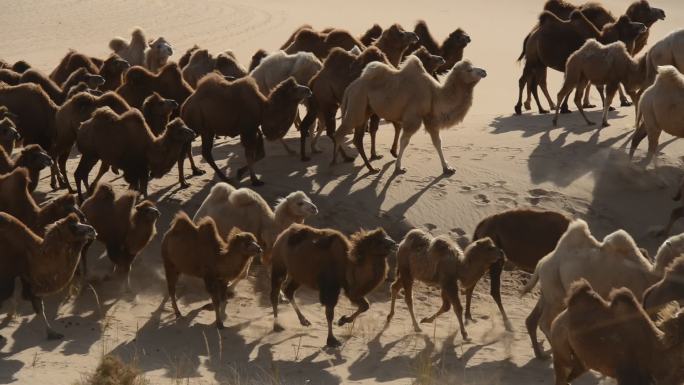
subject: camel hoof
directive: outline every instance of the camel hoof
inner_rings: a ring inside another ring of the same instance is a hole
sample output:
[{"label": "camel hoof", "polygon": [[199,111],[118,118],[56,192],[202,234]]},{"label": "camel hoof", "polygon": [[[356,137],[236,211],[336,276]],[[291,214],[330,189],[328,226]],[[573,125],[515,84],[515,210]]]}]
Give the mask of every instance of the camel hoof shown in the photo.
[{"label": "camel hoof", "polygon": [[616,109],[614,107],[610,106],[608,110],[609,111],[614,112],[612,111],[616,111]]},{"label": "camel hoof", "polygon": [[443,167],[443,174],[446,175],[452,175],[457,171],[453,168],[449,167],[445,167],[444,169]]},{"label": "camel hoof", "polygon": [[205,173],[205,171],[201,169],[197,168],[192,170],[192,175],[197,176],[204,175]]},{"label": "camel hoof", "polygon": [[633,105],[633,103],[630,103],[632,102],[626,100],[622,100],[621,103],[621,107],[629,107]]},{"label": "camel hoof", "polygon": [[596,107],[597,106],[590,103],[585,103],[583,106],[583,108],[591,109]]},{"label": "camel hoof", "polygon": [[334,337],[331,336],[327,338],[327,340],[326,347],[331,348],[337,348],[341,346],[341,343]]},{"label": "camel hoof", "polygon": [[527,111],[531,110],[531,103],[529,102],[525,102],[524,105],[525,110],[529,110]]},{"label": "camel hoof", "polygon": [[182,312],[181,314],[178,310],[178,312],[174,312],[175,316],[177,320],[182,319],[183,317]]},{"label": "camel hoof", "polygon": [[263,181],[259,180],[253,180],[252,182],[252,186],[257,187],[263,186],[265,183]]},{"label": "camel hoof", "polygon": [[342,316],[338,321],[338,326],[342,326],[350,322],[349,321],[347,317],[348,316]]},{"label": "camel hoof", "polygon": [[472,340],[471,339],[468,335],[467,333],[463,333],[463,341],[464,341],[468,342]]},{"label": "camel hoof", "polygon": [[404,174],[408,171],[407,170],[406,168],[396,168],[394,172],[395,175],[399,175]]},{"label": "camel hoof", "polygon": [[595,126],[596,124],[596,123],[591,121],[587,121],[587,125],[590,126]]},{"label": "camel hoof", "polygon": [[180,183],[180,189],[185,189],[191,186],[190,185],[190,184],[186,182],[182,182],[184,183]]},{"label": "camel hoof", "polygon": [[423,332],[422,331],[422,330],[418,325],[414,325],[414,332],[419,333]]},{"label": "camel hoof", "polygon": [[435,320],[426,317],[426,318],[421,319],[420,323],[423,324],[427,323],[431,323]]},{"label": "camel hoof", "polygon": [[391,155],[395,158],[399,157],[398,156],[396,149],[391,149],[390,151]]},{"label": "camel hoof", "polygon": [[383,155],[381,155],[373,154],[372,156],[371,154],[370,161],[379,160],[383,158]]},{"label": "camel hoof", "polygon": [[285,330],[286,329],[279,324],[274,324],[273,329],[274,332],[281,332]]},{"label": "camel hoof", "polygon": [[569,109],[567,108],[565,109],[561,109],[560,113],[563,114],[569,114],[573,112]]},{"label": "camel hoof", "polygon": [[305,318],[301,319],[300,320],[300,324],[305,327],[307,327],[311,326],[311,322],[309,321]]},{"label": "camel hoof", "polygon": [[59,340],[64,338],[64,335],[60,333],[58,333],[52,330],[48,330],[47,333],[47,339],[50,340]]},{"label": "camel hoof", "polygon": [[223,323],[224,322],[218,321],[216,323],[216,328],[219,330],[225,329],[225,327]]},{"label": "camel hoof", "polygon": [[207,303],[201,307],[201,310],[206,311],[213,311],[214,309],[214,307],[213,303]]},{"label": "camel hoof", "polygon": [[602,127],[608,127],[611,125],[607,122],[603,122],[602,125]]},{"label": "camel hoof", "polygon": [[376,174],[380,171],[378,169],[371,167],[370,166],[368,170],[369,174]]},{"label": "camel hoof", "polygon": [[515,115],[520,115],[522,114],[522,110],[520,105],[515,105],[517,106],[514,106]]},{"label": "camel hoof", "polygon": [[540,111],[539,109],[539,114],[548,114],[549,112],[548,110],[542,109]]}]

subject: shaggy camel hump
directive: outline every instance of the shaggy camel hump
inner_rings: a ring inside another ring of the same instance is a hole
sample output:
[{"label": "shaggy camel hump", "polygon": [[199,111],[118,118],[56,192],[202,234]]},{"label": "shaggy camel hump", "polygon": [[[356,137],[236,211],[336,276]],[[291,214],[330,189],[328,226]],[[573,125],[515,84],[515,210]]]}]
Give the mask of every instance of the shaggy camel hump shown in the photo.
[{"label": "shaggy camel hump", "polygon": [[631,256],[636,255],[640,256],[639,250],[635,242],[631,236],[624,230],[620,229],[608,235],[604,238],[602,248],[618,253],[622,256]]}]

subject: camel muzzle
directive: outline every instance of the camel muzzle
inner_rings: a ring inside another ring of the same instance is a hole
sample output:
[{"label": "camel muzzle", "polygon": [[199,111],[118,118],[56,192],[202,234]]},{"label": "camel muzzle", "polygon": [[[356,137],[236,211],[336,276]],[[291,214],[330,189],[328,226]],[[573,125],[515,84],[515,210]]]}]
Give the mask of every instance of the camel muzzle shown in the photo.
[{"label": "camel muzzle", "polygon": [[175,110],[178,109],[179,105],[175,100],[167,99],[166,101],[171,109],[171,110]]},{"label": "camel muzzle", "polygon": [[91,86],[91,88],[95,88],[101,86],[105,84],[105,78],[99,75],[90,75],[88,81],[89,86]]},{"label": "camel muzzle", "polygon": [[89,225],[83,224],[78,224],[77,227],[77,231],[76,231],[80,236],[84,236],[86,239],[91,240],[95,239],[97,237],[97,233],[95,229]]},{"label": "camel muzzle", "polygon": [[420,40],[419,39],[418,35],[413,32],[405,32],[408,39],[411,45],[412,44],[416,43]]},{"label": "camel muzzle", "polygon": [[666,14],[664,10],[662,9],[655,8],[654,11],[654,12],[659,20],[665,20],[666,18]]},{"label": "camel muzzle", "polygon": [[476,70],[478,74],[480,77],[481,78],[485,78],[487,77],[487,73],[486,70],[482,69],[478,69]]}]

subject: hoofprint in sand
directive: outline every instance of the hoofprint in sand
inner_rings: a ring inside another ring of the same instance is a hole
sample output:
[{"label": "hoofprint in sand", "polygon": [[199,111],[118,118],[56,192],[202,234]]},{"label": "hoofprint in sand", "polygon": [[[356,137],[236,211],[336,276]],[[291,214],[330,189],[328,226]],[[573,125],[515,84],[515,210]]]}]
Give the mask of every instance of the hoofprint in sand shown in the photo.
[{"label": "hoofprint in sand", "polygon": [[[380,125],[378,152],[386,157],[373,163],[381,172],[369,176],[360,161],[329,167],[331,144],[326,137],[318,142],[324,154],[315,154],[307,164],[285,153],[280,143],[266,143],[266,158],[258,164],[258,173],[268,184],[258,190],[270,204],[294,190],[304,190],[319,208],[319,214],[306,222],[312,226],[337,228],[349,234],[361,227],[383,226],[396,241],[413,226],[436,234],[450,234],[457,239],[469,238],[480,219],[504,209],[522,206],[543,207],[586,219],[597,238],[622,227],[653,255],[661,239],[652,233],[664,225],[674,204],[671,200],[682,176],[680,155],[684,145],[663,134],[657,172],[630,165],[626,151],[634,123],[633,108],[621,108],[609,114],[610,128],[587,127],[578,114],[564,116],[558,129],[552,127],[551,116],[532,114],[512,116],[521,68],[514,61],[541,7],[539,1],[512,2],[502,1],[470,3],[467,8],[442,0],[422,10],[411,3],[350,1],[342,10],[327,2],[244,3],[213,0],[192,5],[181,1],[135,3],[130,1],[75,3],[41,2],[30,0],[6,10],[0,56],[10,62],[22,59],[49,73],[70,47],[103,58],[108,52],[107,43],[113,36],[126,36],[135,25],[142,25],[149,36],[164,36],[176,49],[173,60],[195,43],[216,53],[231,48],[245,67],[256,49],[275,50],[299,24],[310,23],[316,27],[339,26],[359,35],[375,22],[388,26],[396,21],[410,29],[417,18],[425,19],[438,41],[460,26],[473,38],[464,54],[490,75],[476,87],[473,107],[461,125],[441,132],[445,155],[456,174],[442,177],[438,159],[428,135],[421,130],[413,137],[404,158],[408,173],[393,177],[394,163],[389,153],[394,129],[389,124]],[[35,383],[48,377],[55,383],[72,383],[94,369],[103,354],[110,351],[136,364],[153,383],[254,383],[321,384],[422,383],[493,384],[550,383],[553,375],[550,362],[535,360],[523,323],[536,298],[519,299],[517,292],[526,278],[522,273],[503,272],[503,301],[514,330],[506,333],[486,279],[480,282],[473,298],[475,323],[465,325],[472,341],[463,343],[454,314],[447,313],[415,334],[403,300],[398,301],[395,316],[389,328],[383,329],[389,306],[389,282],[370,295],[371,309],[350,325],[335,330],[343,346],[338,350],[325,350],[325,317],[314,292],[298,290],[298,303],[313,326],[301,328],[291,307],[281,303],[280,321],[288,330],[273,334],[266,270],[257,266],[237,287],[237,297],[228,303],[226,330],[216,332],[213,312],[199,310],[209,299],[200,280],[181,278],[177,291],[185,317],[177,321],[167,300],[158,236],[137,259],[131,274],[131,286],[136,295],[120,294],[120,283],[101,279],[112,268],[100,245],[91,248],[90,273],[95,279],[83,288],[79,296],[65,301],[60,294],[45,302],[53,327],[66,336],[63,341],[44,341],[44,331],[27,303],[22,301],[16,318],[0,331],[0,382]],[[179,207],[192,215],[217,180],[199,154],[194,158],[207,173],[187,180],[192,186],[179,191],[175,167],[165,178],[150,182],[149,191],[162,212],[157,233],[163,235]],[[221,140],[213,148],[219,167],[232,174],[245,162],[238,140]],[[651,28],[651,43],[684,23],[684,6],[673,0],[662,0],[655,5],[667,10],[668,18]],[[439,292],[418,283],[414,289],[415,316],[422,318],[433,313],[441,303]],[[38,187],[38,197],[55,197],[45,176]],[[612,0],[603,3],[617,15],[624,11],[624,2]],[[550,70],[549,85],[554,95],[562,77]],[[349,314],[355,307],[342,298],[336,313]],[[103,178],[122,190],[126,184],[111,173]],[[589,374],[577,383],[594,384],[599,381]],[[295,131],[285,139],[293,146],[299,142]],[[601,111],[589,110],[590,120],[598,120]],[[78,160],[74,155],[67,164],[72,173]],[[644,145],[636,154],[637,162],[646,154]],[[684,231],[681,223],[672,232]],[[200,153],[196,140],[194,154]]]}]

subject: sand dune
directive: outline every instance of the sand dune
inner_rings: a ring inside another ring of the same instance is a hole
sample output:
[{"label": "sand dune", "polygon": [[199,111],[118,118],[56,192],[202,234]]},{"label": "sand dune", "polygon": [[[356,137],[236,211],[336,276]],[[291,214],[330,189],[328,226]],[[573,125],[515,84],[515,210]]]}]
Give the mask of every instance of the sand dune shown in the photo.
[{"label": "sand dune", "polygon": [[[382,172],[369,176],[360,161],[330,168],[330,141],[321,139],[322,153],[306,164],[286,154],[278,143],[267,144],[267,157],[256,166],[267,185],[258,190],[270,203],[297,188],[309,193],[321,213],[309,223],[349,231],[383,225],[396,239],[415,226],[460,238],[469,237],[479,219],[508,207],[533,206],[559,210],[587,220],[597,237],[625,227],[641,245],[653,253],[662,240],[652,236],[652,229],[663,225],[675,203],[670,200],[682,175],[682,142],[662,136],[658,172],[633,166],[625,155],[634,120],[632,107],[610,113],[611,128],[586,127],[578,114],[563,116],[561,128],[551,128],[551,116],[531,114],[512,116],[521,66],[515,62],[524,36],[531,29],[543,2],[494,0],[475,2],[437,0],[424,3],[349,0],[344,3],[264,0],[256,2],[159,0],[138,2],[128,0],[94,1],[24,0],[4,7],[0,57],[8,61],[23,59],[45,71],[50,71],[69,47],[96,56],[108,55],[107,42],[115,35],[126,36],[135,25],[144,27],[149,36],[163,35],[175,46],[175,60],[194,43],[215,51],[233,49],[245,65],[256,49],[276,50],[298,24],[309,23],[316,27],[341,26],[359,35],[375,21],[385,26],[396,21],[409,28],[418,18],[425,19],[438,40],[460,26],[473,38],[464,55],[490,74],[476,88],[473,108],[462,124],[442,133],[445,153],[456,174],[445,178],[427,134],[417,133],[404,157],[408,173],[393,177],[393,161],[389,152],[393,130],[385,124],[380,128],[379,151],[386,156],[375,164]],[[534,359],[523,322],[535,299],[517,297],[523,274],[504,272],[504,302],[515,330],[506,333],[485,281],[480,283],[474,299],[475,323],[467,326],[473,341],[462,342],[454,314],[445,314],[422,333],[414,333],[402,299],[390,328],[384,329],[389,297],[387,284],[371,296],[372,308],[352,326],[336,331],[345,343],[339,351],[324,351],[325,317],[315,294],[302,289],[298,296],[313,326],[302,329],[288,305],[281,305],[285,333],[272,334],[267,272],[257,267],[238,287],[238,296],[228,304],[228,328],[219,334],[213,326],[213,314],[198,310],[207,300],[201,282],[183,278],[179,284],[180,306],[187,317],[176,322],[166,297],[158,237],[144,252],[133,269],[132,284],[137,296],[119,294],[118,282],[95,280],[76,298],[62,303],[60,294],[48,301],[48,315],[66,340],[48,343],[27,302],[21,304],[19,316],[0,331],[8,339],[0,344],[0,383],[71,383],[93,369],[103,353],[111,351],[127,360],[134,360],[152,383],[249,383],[324,384],[417,383],[494,384],[553,383],[551,363]],[[162,235],[178,208],[194,213],[215,181],[212,174],[190,178],[191,188],[179,190],[175,168],[166,178],[151,182],[149,190],[162,209],[158,232]],[[684,24],[684,5],[675,0],[652,0],[653,5],[666,9],[667,20],[654,25],[651,42]],[[237,140],[219,140],[213,151],[220,167],[232,172],[244,163],[242,150]],[[439,293],[420,285],[415,292],[417,315],[429,314],[439,306]],[[92,275],[102,277],[111,267],[106,257],[92,260]],[[627,6],[627,1],[603,1],[617,15]],[[554,94],[562,77],[550,70],[550,88]],[[39,195],[53,196],[46,179],[39,186]],[[337,309],[340,314],[350,311],[353,306],[344,298]],[[123,181],[110,173],[104,178],[124,189]],[[599,379],[589,374],[576,383],[595,384]],[[590,110],[589,117],[597,120],[600,110]],[[199,155],[195,157],[202,167],[210,170]],[[76,168],[75,158],[69,161],[69,170]],[[298,139],[292,132],[288,140],[295,144]],[[98,245],[90,255],[104,252]],[[681,223],[673,231],[684,231]]]}]

